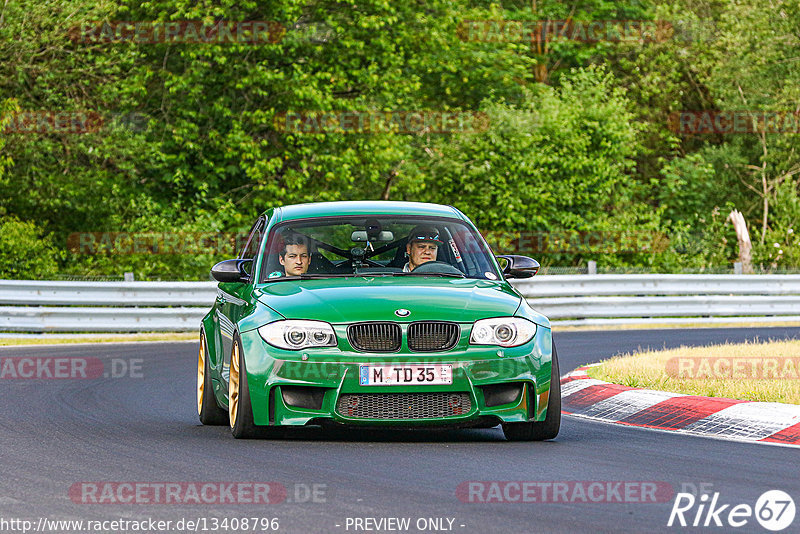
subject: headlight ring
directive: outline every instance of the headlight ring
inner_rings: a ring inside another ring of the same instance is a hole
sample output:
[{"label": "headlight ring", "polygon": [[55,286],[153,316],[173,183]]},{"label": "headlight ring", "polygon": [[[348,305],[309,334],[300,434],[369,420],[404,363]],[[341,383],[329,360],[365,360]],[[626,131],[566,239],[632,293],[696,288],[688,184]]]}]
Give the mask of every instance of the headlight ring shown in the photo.
[{"label": "headlight ring", "polygon": [[276,347],[288,350],[300,350],[308,348],[332,347],[337,345],[335,332],[330,324],[322,321],[306,320],[281,320],[257,328],[263,340]]},{"label": "headlight ring", "polygon": [[530,341],[535,335],[537,328],[536,324],[526,319],[518,317],[500,317],[479,320],[474,323],[470,336],[470,345],[495,345],[505,347],[512,347],[522,345]]}]

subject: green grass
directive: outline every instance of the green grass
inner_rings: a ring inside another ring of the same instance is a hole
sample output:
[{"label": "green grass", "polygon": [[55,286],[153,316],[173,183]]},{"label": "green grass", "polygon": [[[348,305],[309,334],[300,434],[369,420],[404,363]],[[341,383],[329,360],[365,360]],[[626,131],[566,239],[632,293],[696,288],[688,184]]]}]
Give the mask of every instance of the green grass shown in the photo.
[{"label": "green grass", "polygon": [[628,386],[687,394],[765,402],[800,404],[800,340],[717,345],[702,347],[682,347],[675,349],[656,351],[645,351],[616,356],[590,368],[588,373],[591,378]]},{"label": "green grass", "polygon": [[796,327],[800,326],[800,322],[794,321],[780,321],[777,317],[774,322],[756,322],[704,323],[696,322],[692,323],[690,318],[687,318],[685,323],[656,323],[658,322],[611,325],[563,325],[553,324],[551,329],[555,332],[611,330],[663,329],[690,328],[694,329],[703,328],[755,328],[778,327]]}]

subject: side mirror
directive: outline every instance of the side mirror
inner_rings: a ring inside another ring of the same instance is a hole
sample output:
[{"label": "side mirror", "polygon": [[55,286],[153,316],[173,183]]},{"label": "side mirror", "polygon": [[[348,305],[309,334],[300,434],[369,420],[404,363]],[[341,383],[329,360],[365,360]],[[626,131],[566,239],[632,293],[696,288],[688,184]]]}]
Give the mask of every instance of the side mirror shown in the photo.
[{"label": "side mirror", "polygon": [[219,262],[211,268],[211,274],[213,278],[220,282],[248,282],[250,278],[249,274],[245,269],[245,264],[252,264],[253,260],[249,259],[239,260],[241,259],[230,259]]},{"label": "side mirror", "polygon": [[502,272],[505,278],[528,278],[532,277],[538,272],[540,265],[536,260],[526,256],[516,255],[500,255],[495,257],[500,260],[505,260],[505,265],[501,262]]}]

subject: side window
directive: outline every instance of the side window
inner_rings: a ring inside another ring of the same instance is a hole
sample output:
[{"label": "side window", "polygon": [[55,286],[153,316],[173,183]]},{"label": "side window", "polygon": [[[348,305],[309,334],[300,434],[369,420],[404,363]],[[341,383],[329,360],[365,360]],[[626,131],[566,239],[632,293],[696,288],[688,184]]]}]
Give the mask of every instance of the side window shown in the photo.
[{"label": "side window", "polygon": [[238,258],[253,260],[251,263],[244,265],[245,271],[252,275],[252,271],[254,266],[256,256],[262,239],[264,227],[264,219],[259,219],[253,227],[246,243]]}]

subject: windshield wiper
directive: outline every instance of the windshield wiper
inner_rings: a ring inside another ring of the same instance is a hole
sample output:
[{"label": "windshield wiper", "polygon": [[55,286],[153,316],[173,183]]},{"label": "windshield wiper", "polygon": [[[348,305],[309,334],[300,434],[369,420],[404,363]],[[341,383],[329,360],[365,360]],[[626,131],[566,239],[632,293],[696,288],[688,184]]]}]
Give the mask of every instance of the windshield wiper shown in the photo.
[{"label": "windshield wiper", "polygon": [[403,272],[401,273],[393,273],[393,275],[398,276],[436,276],[456,278],[465,278],[464,274],[449,273],[441,272],[427,272],[423,273],[407,272]]},{"label": "windshield wiper", "polygon": [[357,275],[350,273],[314,273],[312,274],[303,274],[298,276],[294,276],[290,278],[309,279],[317,279],[332,278],[353,277]]},{"label": "windshield wiper", "polygon": [[351,273],[333,273],[329,274],[321,273],[314,273],[312,274],[307,274],[287,276],[283,276],[272,278],[267,278],[264,282],[275,282],[291,280],[318,279],[339,278],[359,276]]},{"label": "windshield wiper", "polygon": [[335,278],[360,277],[370,278],[373,277],[399,276],[415,276],[419,277],[430,276],[434,276],[454,278],[466,278],[464,274],[437,272],[420,273],[406,272],[388,272],[384,273],[333,273],[329,274],[321,273],[308,274],[288,276],[284,276],[273,278],[267,278],[266,283],[285,281],[308,280]]}]

